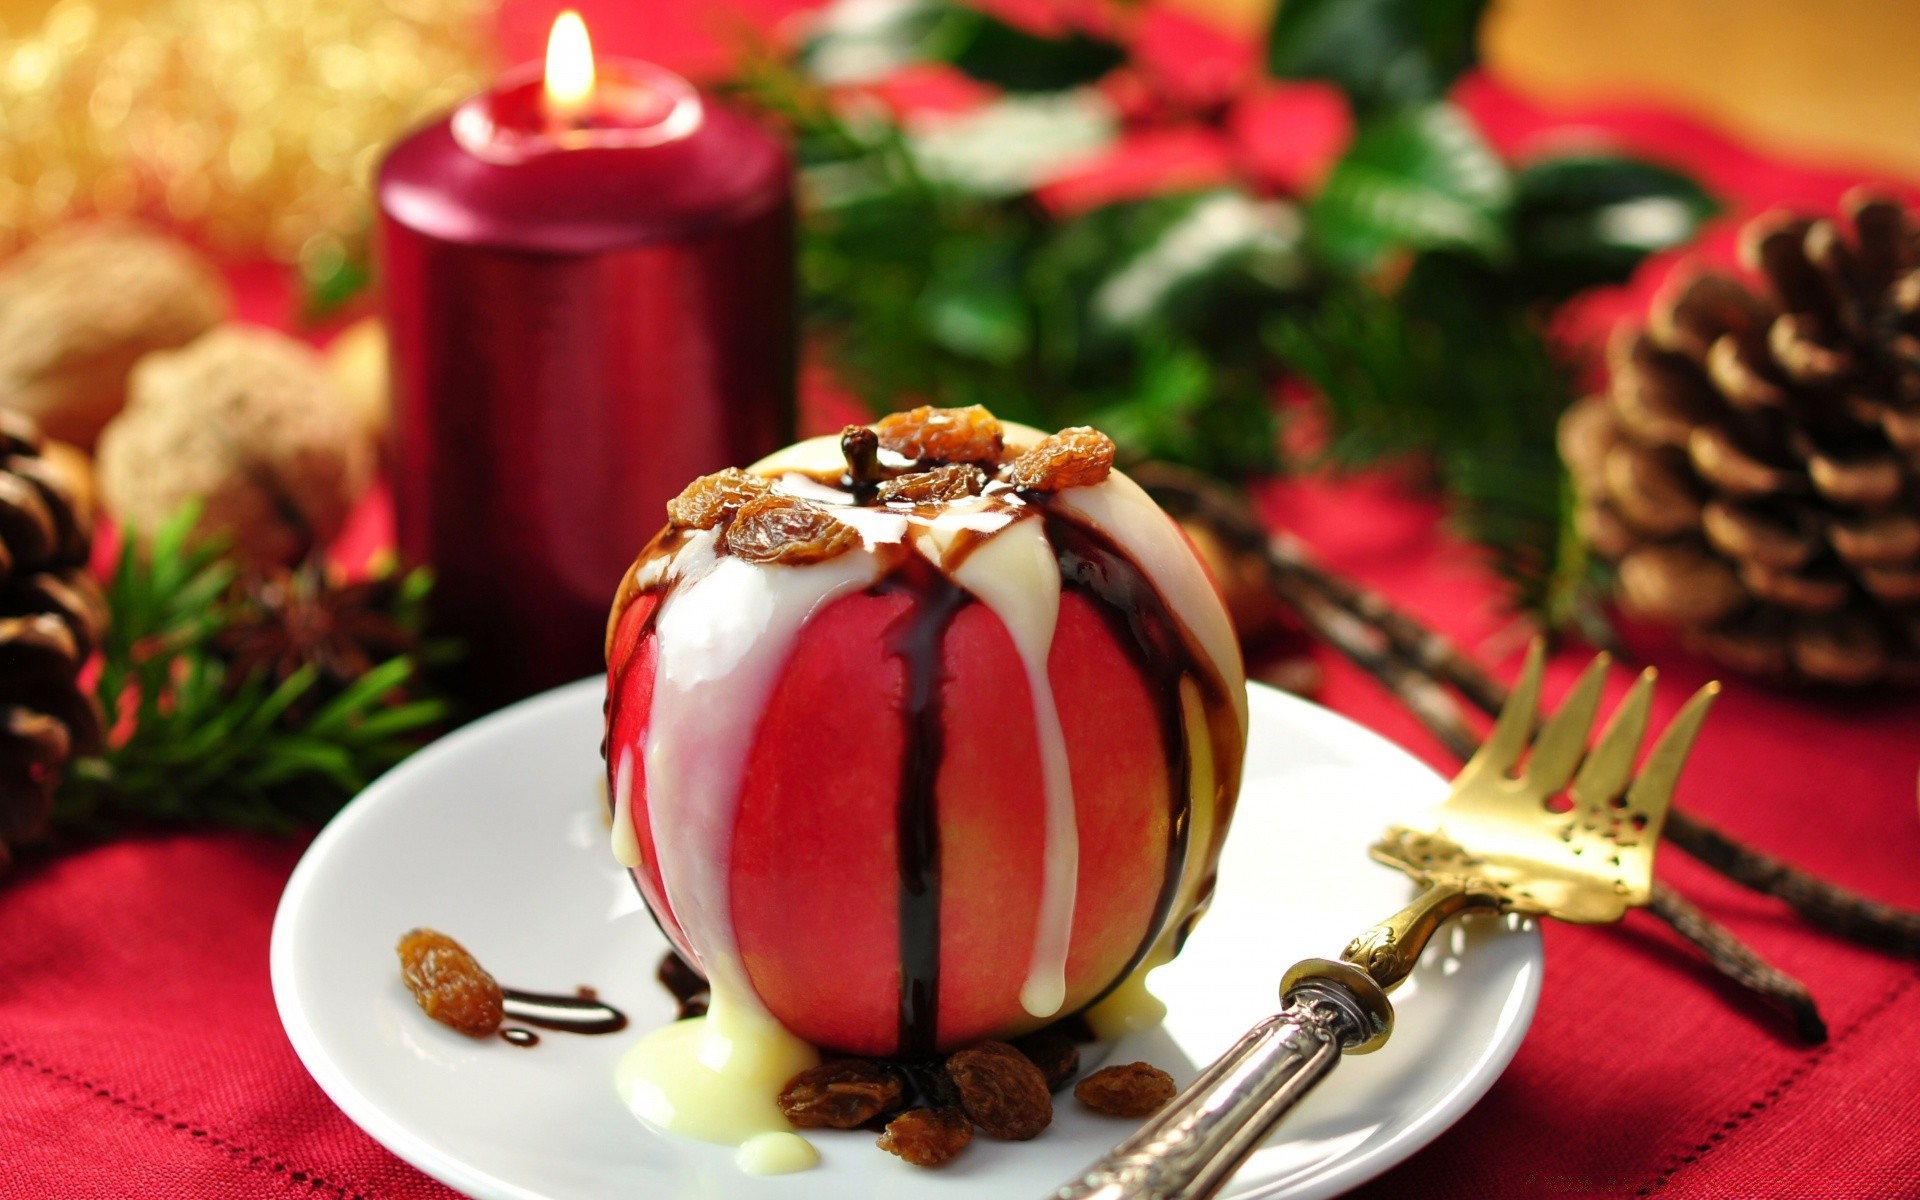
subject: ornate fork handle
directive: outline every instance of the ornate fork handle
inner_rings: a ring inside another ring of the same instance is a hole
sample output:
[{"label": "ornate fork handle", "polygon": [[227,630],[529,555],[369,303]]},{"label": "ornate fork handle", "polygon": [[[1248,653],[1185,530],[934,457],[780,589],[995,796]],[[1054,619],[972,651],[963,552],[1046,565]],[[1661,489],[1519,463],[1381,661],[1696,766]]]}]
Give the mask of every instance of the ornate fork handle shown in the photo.
[{"label": "ornate fork handle", "polygon": [[1216,1194],[1279,1122],[1334,1066],[1343,1053],[1365,1053],[1381,1046],[1391,1031],[1393,1016],[1385,991],[1403,980],[1431,936],[1448,918],[1473,908],[1498,908],[1495,897],[1450,882],[1433,886],[1397,915],[1353,940],[1341,961],[1313,959],[1295,965],[1281,985],[1282,1011],[1258,1024],[1136,1133],[1055,1194],[1052,1200],[1203,1200]]},{"label": "ornate fork handle", "polygon": [[1340,985],[1313,979],[1294,988],[1282,1013],[1262,1021],[1160,1113],[1077,1180],[1056,1191],[1054,1200],[1185,1200],[1214,1195],[1289,1109],[1332,1069],[1344,1046],[1360,1041],[1373,1025],[1372,1015]]}]

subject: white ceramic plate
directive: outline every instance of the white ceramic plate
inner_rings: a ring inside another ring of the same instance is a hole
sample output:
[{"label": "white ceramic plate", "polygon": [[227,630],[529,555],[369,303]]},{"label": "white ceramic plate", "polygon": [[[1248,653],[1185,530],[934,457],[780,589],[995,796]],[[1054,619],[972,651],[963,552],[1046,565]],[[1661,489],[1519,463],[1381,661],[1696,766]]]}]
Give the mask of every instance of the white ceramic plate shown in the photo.
[{"label": "white ceramic plate", "polygon": [[[320,834],[293,874],[276,915],[271,955],[274,996],[293,1047],[327,1094],[369,1134],[430,1175],[483,1200],[721,1197],[832,1200],[910,1196],[1005,1200],[1044,1197],[1129,1131],[1128,1123],[1092,1116],[1068,1098],[1039,1140],[1019,1145],[980,1140],[944,1170],[922,1171],[874,1148],[872,1133],[808,1131],[823,1155],[820,1168],[790,1177],[750,1178],[734,1167],[731,1149],[660,1135],[631,1119],[613,1092],[614,1065],[631,1039],[671,1018],[672,1005],[651,974],[666,944],[609,852],[599,796],[602,683],[592,679],[536,697],[451,734],[375,783]],[[1163,1027],[1113,1046],[1113,1061],[1149,1060],[1185,1081],[1275,1007],[1279,976],[1298,958],[1329,955],[1410,898],[1408,881],[1367,858],[1365,846],[1408,805],[1438,802],[1445,785],[1429,770],[1378,736],[1324,709],[1255,685],[1247,772],[1213,907],[1179,959],[1152,978],[1170,1013]],[[1536,930],[1491,918],[1454,928],[1396,994],[1397,1032],[1380,1053],[1345,1060],[1239,1174],[1228,1196],[1305,1198],[1331,1196],[1388,1169],[1441,1133],[1482,1095],[1513,1056],[1534,1013],[1543,959]],[[453,933],[502,981],[527,990],[564,991],[589,983],[634,1019],[627,1033],[597,1038],[547,1032],[535,1048],[471,1041],[424,1018],[400,983],[392,947],[400,932],[421,924]]]}]

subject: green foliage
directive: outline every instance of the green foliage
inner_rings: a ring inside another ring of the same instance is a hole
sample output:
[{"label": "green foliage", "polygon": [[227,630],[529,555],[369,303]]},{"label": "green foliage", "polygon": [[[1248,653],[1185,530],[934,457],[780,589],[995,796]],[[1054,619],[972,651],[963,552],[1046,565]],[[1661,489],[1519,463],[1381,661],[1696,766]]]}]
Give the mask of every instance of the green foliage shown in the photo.
[{"label": "green foliage", "polygon": [[1476,32],[1487,0],[1286,0],[1281,5],[1268,39],[1268,67],[1276,77],[1325,79],[1339,85],[1359,114],[1425,105],[1443,97],[1450,84],[1475,61]]},{"label": "green foliage", "polygon": [[1563,522],[1559,465],[1553,449],[1557,417],[1571,398],[1567,373],[1550,353],[1526,307],[1512,292],[1512,280],[1483,262],[1459,254],[1438,253],[1421,256],[1397,289],[1389,293],[1356,284],[1331,288],[1316,306],[1268,329],[1276,353],[1317,388],[1325,403],[1332,437],[1325,453],[1334,464],[1349,467],[1410,460],[1429,464],[1463,534],[1488,549],[1494,567],[1516,587],[1515,602],[1531,611],[1549,611],[1562,605],[1559,542]]},{"label": "green foliage", "polygon": [[1559,300],[1591,287],[1624,282],[1647,254],[1686,243],[1719,206],[1697,183],[1683,174],[1646,162],[1597,152],[1541,159],[1515,173],[1513,223],[1516,269],[1525,277],[1530,293]]},{"label": "green foliage", "polygon": [[[58,799],[57,820],[70,829],[102,829],[130,823],[195,824],[282,831],[324,820],[386,768],[401,760],[450,715],[447,703],[422,693],[416,656],[390,658],[342,688],[326,689],[310,665],[280,683],[259,671],[237,679],[213,647],[218,633],[232,624],[249,601],[235,589],[236,565],[218,542],[189,538],[198,514],[190,508],[164,524],[144,553],[128,541],[106,591],[113,621],[103,646],[98,694],[114,732],[103,758],[76,763]],[[391,616],[417,630],[430,583],[417,571],[402,581]]]},{"label": "green foliage", "polygon": [[779,59],[759,58],[738,78],[737,92],[783,121],[794,141],[808,202],[799,249],[805,316],[843,379],[879,412],[915,403],[986,404],[1005,417],[1051,428],[1089,422],[1110,430],[1133,456],[1170,458],[1234,477],[1275,467],[1270,364],[1255,334],[1262,319],[1293,301],[1302,271],[1298,213],[1292,205],[1229,191],[1192,192],[1109,206],[1056,220],[1023,194],[1008,195],[931,174],[913,137],[884,117],[841,114],[816,82]]},{"label": "green foliage", "polygon": [[1504,219],[1513,194],[1510,174],[1465,114],[1452,104],[1436,103],[1383,113],[1359,125],[1353,142],[1309,207],[1315,245],[1346,271],[1370,271],[1388,252],[1465,249],[1494,260],[1509,258],[1511,247]]},{"label": "green foliage", "polygon": [[1056,38],[1035,36],[975,9],[949,7],[940,31],[943,40],[933,57],[951,63],[977,80],[1014,91],[1049,91],[1066,89],[1094,82],[1125,62],[1126,52],[1114,43],[1075,30]]},{"label": "green foliage", "polygon": [[1076,29],[1054,37],[1035,35],[978,9],[944,0],[898,0],[886,5],[872,4],[859,11],[829,9],[823,29],[800,52],[799,63],[811,77],[839,82],[876,77],[914,62],[950,63],[979,81],[1011,91],[1058,91],[1093,83],[1127,60],[1124,47]]},{"label": "green foliage", "polygon": [[[1466,535],[1483,544],[1525,608],[1572,614],[1586,569],[1569,534],[1553,429],[1571,394],[1569,375],[1542,335],[1550,305],[1585,287],[1622,280],[1646,254],[1687,241],[1714,206],[1685,176],[1645,162],[1593,152],[1509,168],[1446,92],[1471,63],[1484,0],[1287,0],[1270,32],[1269,65],[1279,76],[1328,79],[1344,91],[1356,115],[1355,137],[1319,192],[1299,204],[1241,184],[1113,204],[1059,218],[1034,201],[1029,188],[1109,136],[1120,120],[1087,85],[1123,61],[1125,49],[1083,33],[1042,37],[950,0],[833,8],[799,56],[751,58],[738,91],[788,126],[802,166],[801,279],[809,326],[844,380],[877,410],[918,403],[985,404],[1007,417],[1046,427],[1086,422],[1104,427],[1127,452],[1235,477],[1279,467],[1272,387],[1288,371],[1320,390],[1331,439],[1323,460],[1352,468],[1400,459],[1425,463]],[[872,106],[842,106],[828,85],[881,77],[912,62],[943,62],[1014,94],[939,132],[905,127]]]}]

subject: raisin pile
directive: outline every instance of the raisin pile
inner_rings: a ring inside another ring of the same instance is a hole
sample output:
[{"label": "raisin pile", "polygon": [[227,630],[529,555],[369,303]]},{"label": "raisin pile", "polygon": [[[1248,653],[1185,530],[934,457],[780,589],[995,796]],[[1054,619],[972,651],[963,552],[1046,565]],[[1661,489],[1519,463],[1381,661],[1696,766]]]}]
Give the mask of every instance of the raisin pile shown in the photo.
[{"label": "raisin pile", "polygon": [[[778,1097],[782,1111],[794,1125],[804,1128],[883,1129],[876,1145],[914,1165],[934,1168],[950,1161],[972,1142],[975,1130],[998,1140],[1023,1141],[1037,1137],[1053,1120],[1053,1093],[1066,1085],[1080,1069],[1079,1041],[1093,1036],[1080,1021],[1070,1018],[1011,1043],[985,1041],[936,1061],[829,1060],[794,1077]],[[1075,1090],[1075,1095],[1093,1110],[1115,1116],[1145,1116],[1162,1107],[1175,1092],[1170,1075],[1143,1062],[1094,1071]]]},{"label": "raisin pile", "polygon": [[[1004,425],[982,406],[960,408],[921,407],[885,416],[872,426],[846,425],[838,439],[847,470],[837,481],[856,504],[940,505],[982,495],[996,477],[1030,498],[1100,483],[1112,473],[1116,447],[1106,435],[1085,426],[1063,429],[1007,462]],[[830,560],[861,545],[860,535],[826,504],[777,491],[770,479],[735,467],[694,480],[666,506],[671,530],[719,530],[723,550],[750,562],[802,565]]]},{"label": "raisin pile", "polygon": [[477,1038],[489,1037],[497,1031],[503,1018],[503,997],[500,985],[461,944],[442,932],[418,927],[402,936],[397,946],[403,981],[421,1009],[432,1019],[459,1032]]}]

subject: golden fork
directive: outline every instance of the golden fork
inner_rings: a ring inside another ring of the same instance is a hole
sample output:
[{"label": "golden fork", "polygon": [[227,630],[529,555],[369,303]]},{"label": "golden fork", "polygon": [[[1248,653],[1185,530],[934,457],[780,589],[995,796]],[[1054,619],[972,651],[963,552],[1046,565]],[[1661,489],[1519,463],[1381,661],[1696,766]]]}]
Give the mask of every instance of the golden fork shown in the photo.
[{"label": "golden fork", "polygon": [[1710,683],[1693,696],[1659,738],[1636,775],[1633,766],[1649,724],[1655,670],[1645,670],[1591,749],[1586,750],[1610,662],[1604,653],[1590,664],[1556,714],[1534,733],[1545,659],[1543,644],[1534,642],[1519,682],[1482,747],[1455,778],[1446,802],[1417,821],[1392,828],[1370,849],[1374,858],[1405,871],[1426,889],[1400,913],[1353,939],[1338,960],[1308,959],[1288,970],[1280,987],[1283,1010],[1250,1031],[1134,1135],[1054,1195],[1054,1200],[1198,1200],[1215,1195],[1282,1117],[1348,1053],[1369,1053],[1386,1043],[1395,1019],[1387,994],[1408,976],[1430,938],[1450,917],[1474,911],[1543,916],[1584,924],[1613,922],[1650,900],[1653,859],[1674,788],[1719,685]]}]

